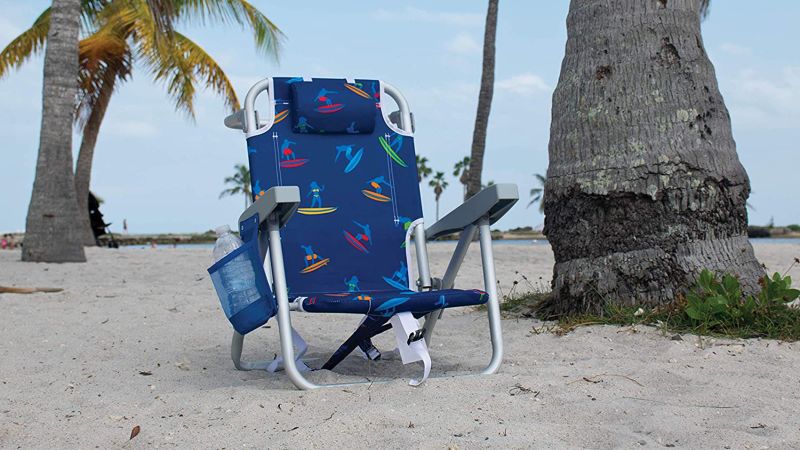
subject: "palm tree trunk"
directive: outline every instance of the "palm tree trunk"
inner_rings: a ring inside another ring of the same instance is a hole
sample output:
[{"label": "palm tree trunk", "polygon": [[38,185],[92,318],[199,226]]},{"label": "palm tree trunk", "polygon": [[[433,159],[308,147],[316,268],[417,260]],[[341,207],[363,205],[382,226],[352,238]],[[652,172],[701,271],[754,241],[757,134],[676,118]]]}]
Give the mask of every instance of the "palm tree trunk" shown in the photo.
[{"label": "palm tree trunk", "polygon": [[700,25],[700,0],[645,2],[638,0],[572,0],[567,20],[568,38],[559,81],[553,97],[548,171],[545,192],[545,231],[555,253],[552,312],[602,312],[605,304],[665,304],[687,290],[702,267],[738,275],[746,291],[753,292],[762,273],[748,239],[746,201],[750,192],[749,179],[736,154],[729,115],[719,91],[713,67],[703,47]]},{"label": "palm tree trunk", "polygon": [[77,90],[78,50],[81,0],[53,0],[44,61],[42,122],[35,178],[26,221],[26,230],[22,255],[22,261],[55,262],[86,262],[81,239],[78,206],[76,199],[72,165],[72,127]]},{"label": "palm tree trunk", "polygon": [[495,63],[495,46],[497,22],[498,4],[499,0],[489,0],[486,20],[483,53],[483,61],[481,82],[472,143],[469,170],[469,182],[466,189],[465,199],[479,192],[481,188],[481,178],[488,124],[493,94]]},{"label": "palm tree trunk", "polygon": [[101,87],[94,106],[84,127],[83,133],[75,170],[75,188],[81,221],[81,232],[83,245],[90,246],[97,245],[91,226],[88,210],[88,200],[94,151],[102,122],[115,87],[116,74],[108,74]]}]

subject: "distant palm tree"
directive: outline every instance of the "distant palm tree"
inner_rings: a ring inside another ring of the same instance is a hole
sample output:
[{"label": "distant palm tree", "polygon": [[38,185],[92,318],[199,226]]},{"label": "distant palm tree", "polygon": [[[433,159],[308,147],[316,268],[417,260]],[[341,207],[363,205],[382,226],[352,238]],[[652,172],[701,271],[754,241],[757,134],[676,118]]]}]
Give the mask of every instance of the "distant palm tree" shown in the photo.
[{"label": "distant palm tree", "polygon": [[224,183],[231,186],[221,192],[219,198],[243,194],[245,198],[245,209],[249,206],[252,198],[251,187],[251,178],[249,168],[242,164],[236,164],[234,167],[235,171],[234,175],[225,178]]},{"label": "distant palm tree", "polygon": [[449,183],[445,179],[445,173],[437,171],[435,175],[429,182],[429,186],[433,187],[434,189],[436,205],[436,220],[439,221],[439,203],[440,197],[444,190],[448,187]]},{"label": "distant palm tree", "polygon": [[35,177],[27,215],[22,260],[40,262],[85,262],[86,258],[80,235],[80,216],[75,195],[72,162],[72,127],[75,96],[78,90],[76,76],[78,64],[81,0],[54,0],[51,7],[53,24],[45,33],[49,41],[45,51],[43,76],[42,115]]},{"label": "distant palm tree", "polygon": [[499,0],[488,0],[488,6],[485,27],[483,50],[482,72],[479,95],[473,134],[467,191],[466,198],[475,195],[480,190],[484,155],[488,124],[493,94],[495,63],[495,48],[498,7]]},{"label": "distant palm tree", "polygon": [[[282,33],[270,20],[245,0],[131,0],[111,2],[106,0],[81,0],[85,38],[80,42],[80,59],[78,107],[76,123],[84,131],[75,171],[75,188],[83,223],[84,241],[86,245],[95,245],[89,222],[87,205],[93,157],[99,131],[112,95],[119,85],[130,78],[134,60],[139,61],[150,73],[155,82],[164,84],[177,109],[194,120],[194,101],[198,87],[207,87],[222,96],[227,107],[232,111],[239,109],[239,102],[232,85],[216,61],[194,42],[172,28],[173,20],[205,22],[232,23],[249,27],[253,33],[257,49],[271,56],[277,56]],[[46,9],[36,20],[32,26],[17,37],[0,53],[0,77],[23,64],[27,59],[44,48],[50,23],[50,9]]]},{"label": "distant palm tree", "polygon": [[467,187],[469,180],[469,175],[470,157],[466,155],[464,158],[456,163],[454,167],[453,176],[458,177],[459,181],[463,186],[463,191],[464,199],[467,200]]},{"label": "distant palm tree", "polygon": [[421,183],[422,181],[430,176],[432,172],[431,168],[427,166],[428,160],[427,158],[416,155],[416,160],[418,176],[418,182]]},{"label": "distant palm tree", "polygon": [[539,186],[531,189],[530,192],[530,196],[531,198],[527,206],[528,208],[539,201],[539,207],[538,209],[540,213],[544,213],[544,203],[543,199],[544,193],[544,187],[546,179],[543,175],[536,173],[533,175],[539,183]]}]

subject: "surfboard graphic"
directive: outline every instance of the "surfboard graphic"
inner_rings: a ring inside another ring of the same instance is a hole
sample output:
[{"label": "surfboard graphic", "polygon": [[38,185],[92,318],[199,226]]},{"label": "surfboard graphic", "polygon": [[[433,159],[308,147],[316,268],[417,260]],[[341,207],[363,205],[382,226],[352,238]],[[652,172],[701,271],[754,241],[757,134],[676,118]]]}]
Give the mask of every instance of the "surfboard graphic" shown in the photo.
[{"label": "surfboard graphic", "polygon": [[329,114],[337,112],[344,108],[344,105],[340,103],[336,103],[328,105],[323,105],[316,108],[314,109],[318,112],[325,114]]},{"label": "surfboard graphic", "polygon": [[313,207],[315,208],[307,207],[301,207],[303,208],[298,208],[297,212],[304,215],[320,215],[334,213],[337,209],[337,207]]},{"label": "surfboard graphic", "polygon": [[280,122],[285,119],[288,115],[289,114],[289,110],[287,109],[276,113],[274,119],[273,124],[276,124]]},{"label": "surfboard graphic", "polygon": [[386,152],[390,157],[390,158],[398,164],[403,167],[407,167],[407,165],[403,159],[398,155],[388,142],[383,136],[379,136],[378,139],[381,146]]},{"label": "surfboard graphic", "polygon": [[352,234],[349,231],[345,230],[343,232],[346,240],[349,244],[358,250],[364,253],[370,253],[366,246],[362,243]]},{"label": "surfboard graphic", "polygon": [[349,173],[353,170],[354,170],[361,160],[361,159],[363,155],[363,147],[361,150],[360,148],[349,162],[345,168],[344,173]]},{"label": "surfboard graphic", "polygon": [[355,86],[348,84],[343,85],[349,90],[366,99],[370,98],[369,94]]},{"label": "surfboard graphic", "polygon": [[387,196],[367,189],[363,189],[361,192],[368,198],[375,201],[380,202],[387,202],[391,201],[391,198]]},{"label": "surfboard graphic", "polygon": [[401,283],[388,277],[382,277],[384,281],[393,287],[400,290],[406,291],[410,288],[408,286]]},{"label": "surfboard graphic", "polygon": [[382,312],[386,316],[390,316],[395,310],[398,306],[406,302],[411,298],[408,297],[396,297],[388,300],[382,304],[373,311],[378,312]]},{"label": "surfboard graphic", "polygon": [[317,270],[325,266],[330,262],[330,258],[326,258],[316,262],[301,270],[300,273],[309,273]]},{"label": "surfboard graphic", "polygon": [[296,158],[294,159],[286,160],[282,160],[280,163],[280,167],[283,168],[294,168],[302,166],[306,164],[309,160],[304,158]]},{"label": "surfboard graphic", "polygon": [[345,293],[328,293],[324,294],[325,296],[334,297],[345,297],[353,294],[351,292],[347,292]]}]

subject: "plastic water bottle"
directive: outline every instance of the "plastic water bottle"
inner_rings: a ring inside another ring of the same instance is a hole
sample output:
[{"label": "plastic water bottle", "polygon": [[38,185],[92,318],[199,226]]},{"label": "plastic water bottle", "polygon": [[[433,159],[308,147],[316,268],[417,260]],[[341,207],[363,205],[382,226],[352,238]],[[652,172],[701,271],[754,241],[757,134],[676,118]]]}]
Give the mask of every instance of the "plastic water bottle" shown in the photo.
[{"label": "plastic water bottle", "polygon": [[[260,294],[256,286],[256,277],[250,260],[246,254],[241,254],[224,265],[220,269],[221,280],[227,293],[231,314],[236,314],[260,298]],[[243,241],[233,234],[229,226],[225,225],[215,229],[217,239],[212,253],[215,261],[220,260],[243,245]]]}]

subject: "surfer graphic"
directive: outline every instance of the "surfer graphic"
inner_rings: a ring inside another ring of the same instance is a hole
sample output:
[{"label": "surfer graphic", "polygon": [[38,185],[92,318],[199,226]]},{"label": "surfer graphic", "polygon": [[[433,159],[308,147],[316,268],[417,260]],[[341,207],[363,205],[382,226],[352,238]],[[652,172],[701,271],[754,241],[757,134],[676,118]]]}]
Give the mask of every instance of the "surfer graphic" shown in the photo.
[{"label": "surfer graphic", "polygon": [[360,290],[359,285],[359,280],[357,276],[353,275],[349,280],[345,278],[344,282],[348,290],[348,292],[356,292]]},{"label": "surfer graphic", "polygon": [[297,123],[295,127],[299,132],[306,133],[310,128],[310,130],[314,130],[315,128],[309,124],[307,118],[302,116],[300,118],[299,116]]},{"label": "surfer graphic", "polygon": [[315,254],[311,246],[301,245],[300,247],[304,250],[306,254],[305,259],[305,266],[308,267],[313,264],[317,262],[319,258],[317,254]]},{"label": "surfer graphic", "polygon": [[291,147],[292,144],[296,144],[296,142],[285,138],[281,146],[282,159],[287,160],[292,160],[296,159],[295,153]]},{"label": "surfer graphic", "polygon": [[381,194],[382,192],[382,186],[385,186],[391,189],[392,186],[385,180],[384,176],[379,176],[368,181],[367,184],[373,188],[375,192]]},{"label": "surfer graphic", "polygon": [[354,224],[360,228],[361,228],[362,232],[355,235],[355,237],[358,241],[362,241],[367,244],[372,245],[371,240],[372,240],[371,231],[369,224],[363,225],[356,221],[353,221]]},{"label": "surfer graphic", "polygon": [[315,98],[315,101],[325,103],[325,105],[332,105],[332,100],[327,96],[330,94],[338,94],[338,91],[328,90],[324,88],[320,89],[320,90]]},{"label": "surfer graphic", "polygon": [[337,154],[336,152],[335,162],[338,162],[338,158],[344,153],[344,155],[348,163],[345,168],[344,173],[350,173],[358,165],[362,157],[363,153],[363,147],[354,152],[353,151],[353,145],[340,145],[336,147]]},{"label": "surfer graphic", "polygon": [[309,191],[306,196],[307,197],[312,196],[312,200],[311,205],[312,208],[317,207],[322,207],[321,193],[325,190],[325,186],[320,186],[316,181],[312,181],[309,186]]}]

